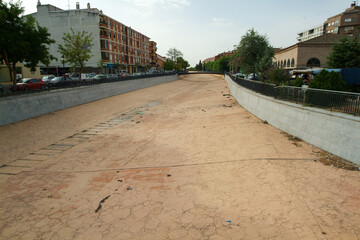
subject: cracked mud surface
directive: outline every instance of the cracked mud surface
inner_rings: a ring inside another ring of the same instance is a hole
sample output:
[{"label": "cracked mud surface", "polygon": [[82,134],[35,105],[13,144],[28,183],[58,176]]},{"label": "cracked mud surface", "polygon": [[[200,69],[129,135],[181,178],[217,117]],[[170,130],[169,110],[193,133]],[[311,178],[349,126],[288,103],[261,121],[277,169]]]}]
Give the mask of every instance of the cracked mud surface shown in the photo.
[{"label": "cracked mud surface", "polygon": [[[0,128],[1,138],[1,165],[7,165],[0,169],[0,239],[335,239],[360,239],[360,176],[358,172],[329,167],[319,162],[318,149],[304,142],[294,141],[280,131],[254,117],[244,109],[230,96],[222,77],[214,75],[190,75],[181,77],[177,81],[109,98]],[[21,147],[20,153],[13,151]]]}]

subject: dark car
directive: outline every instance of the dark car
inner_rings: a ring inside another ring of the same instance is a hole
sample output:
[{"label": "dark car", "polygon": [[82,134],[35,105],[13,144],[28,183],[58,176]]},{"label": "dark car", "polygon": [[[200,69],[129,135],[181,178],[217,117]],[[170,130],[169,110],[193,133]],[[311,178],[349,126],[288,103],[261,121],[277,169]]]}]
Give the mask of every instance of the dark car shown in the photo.
[{"label": "dark car", "polygon": [[[19,91],[37,90],[42,90],[44,89],[46,84],[40,79],[36,78],[23,78],[20,82],[16,83],[16,90]],[[10,90],[13,91],[13,86],[10,86]]]},{"label": "dark car", "polygon": [[71,78],[69,77],[59,76],[61,77],[56,77],[52,79],[51,80],[49,84],[50,87],[58,86],[62,86],[71,85],[73,82]]}]

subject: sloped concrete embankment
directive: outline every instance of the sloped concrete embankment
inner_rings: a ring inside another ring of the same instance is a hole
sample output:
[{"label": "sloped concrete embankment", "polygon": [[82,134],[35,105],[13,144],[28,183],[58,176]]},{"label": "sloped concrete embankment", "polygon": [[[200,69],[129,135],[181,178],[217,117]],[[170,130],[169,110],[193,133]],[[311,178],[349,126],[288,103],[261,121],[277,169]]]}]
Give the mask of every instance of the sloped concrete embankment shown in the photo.
[{"label": "sloped concrete embankment", "polygon": [[0,126],[28,119],[34,117],[83,104],[132,91],[157,85],[177,80],[179,76],[175,75],[168,76],[165,76],[124,81],[79,87],[80,88],[63,89],[56,91],[51,91],[46,93],[36,94],[32,94],[20,97],[8,97],[10,98],[0,100]]},{"label": "sloped concrete embankment", "polygon": [[358,117],[347,114],[333,112],[322,109],[313,108],[274,99],[254,92],[242,87],[237,84],[229,77],[225,74],[225,79],[232,95],[237,101],[242,106],[254,115],[264,121],[281,130],[297,137],[307,142],[331,153],[357,164],[360,164],[360,117]]}]

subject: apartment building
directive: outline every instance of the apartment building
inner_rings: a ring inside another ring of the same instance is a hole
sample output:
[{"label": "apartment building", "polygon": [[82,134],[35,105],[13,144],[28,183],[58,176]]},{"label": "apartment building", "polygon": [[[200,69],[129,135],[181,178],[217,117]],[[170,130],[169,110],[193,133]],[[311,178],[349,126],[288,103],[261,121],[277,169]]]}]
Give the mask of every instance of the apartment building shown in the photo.
[{"label": "apartment building", "polygon": [[147,65],[150,65],[151,59],[151,55],[150,38],[147,36],[106,15],[100,10],[96,8],[91,8],[89,2],[86,9],[81,9],[79,3],[76,3],[76,9],[64,10],[49,4],[43,5],[39,1],[37,7],[37,12],[31,14],[42,27],[47,27],[52,38],[57,42],[51,45],[49,50],[51,54],[57,58],[57,60],[51,61],[49,69],[62,68],[61,56],[58,50],[58,45],[63,43],[62,37],[64,33],[70,32],[70,27],[77,31],[85,31],[92,34],[94,46],[91,49],[92,56],[85,66],[93,69],[101,67],[103,72],[114,73],[119,69],[124,69],[131,73],[135,72]]},{"label": "apartment building", "polygon": [[150,64],[152,67],[156,67],[157,61],[157,56],[156,52],[157,50],[157,46],[156,42],[152,41],[150,41]]},{"label": "apartment building", "polygon": [[360,8],[355,2],[351,4],[350,8],[346,9],[345,11],[334,16],[330,17],[322,24],[309,29],[303,31],[299,33],[297,39],[300,43],[329,33],[333,34],[337,34],[349,36],[359,36],[360,20]]},{"label": "apartment building", "polygon": [[324,25],[322,24],[317,26],[316,26],[309,29],[303,31],[299,33],[298,34],[297,40],[300,42],[306,41],[311,39],[314,38],[321,36],[324,34]]},{"label": "apartment building", "polygon": [[338,14],[327,19],[324,24],[324,32],[327,33],[337,34],[349,36],[356,36],[360,37],[360,7],[355,5],[357,4],[355,2],[351,4],[350,8],[346,9],[343,13]]},{"label": "apartment building", "polygon": [[166,60],[166,57],[162,56],[158,54],[156,54],[157,59],[156,66],[156,67],[158,70],[163,69],[164,64]]}]

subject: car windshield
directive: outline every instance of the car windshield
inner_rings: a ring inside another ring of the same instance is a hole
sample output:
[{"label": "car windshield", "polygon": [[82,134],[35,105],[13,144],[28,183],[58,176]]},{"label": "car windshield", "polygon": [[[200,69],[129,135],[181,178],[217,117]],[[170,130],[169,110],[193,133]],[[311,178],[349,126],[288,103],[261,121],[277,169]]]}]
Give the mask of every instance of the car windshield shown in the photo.
[{"label": "car windshield", "polygon": [[61,77],[56,77],[51,80],[61,80],[63,78]]}]

